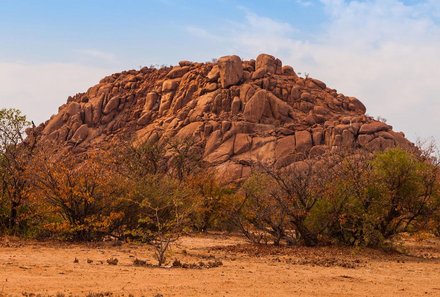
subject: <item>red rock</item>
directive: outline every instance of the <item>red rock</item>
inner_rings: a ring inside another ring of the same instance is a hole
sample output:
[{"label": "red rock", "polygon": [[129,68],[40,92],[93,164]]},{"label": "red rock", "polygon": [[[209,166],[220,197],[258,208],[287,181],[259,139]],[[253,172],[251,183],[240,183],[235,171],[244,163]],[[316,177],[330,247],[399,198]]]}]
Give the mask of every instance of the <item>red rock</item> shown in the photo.
[{"label": "red rock", "polygon": [[143,112],[147,113],[153,110],[154,106],[157,104],[159,97],[159,95],[155,92],[151,92],[147,94],[145,103],[144,105]]},{"label": "red rock", "polygon": [[215,65],[210,71],[207,76],[208,81],[210,82],[214,82],[218,81],[219,77],[220,77],[220,73],[219,66],[217,65]]},{"label": "red rock", "polygon": [[66,114],[70,116],[73,116],[77,114],[81,111],[81,107],[79,103],[75,102],[70,102],[72,103],[68,104],[66,111]]},{"label": "red rock", "polygon": [[207,155],[211,153],[219,146],[220,146],[222,138],[222,134],[220,130],[217,130],[213,132],[208,139],[205,146],[205,155]]},{"label": "red rock", "polygon": [[70,141],[76,144],[80,143],[86,139],[88,135],[88,127],[85,123],[78,128],[72,137]]},{"label": "red rock", "polygon": [[342,133],[342,146],[346,148],[351,148],[354,146],[355,138],[353,134],[350,130],[344,130]]},{"label": "red rock", "polygon": [[255,94],[255,90],[252,86],[251,84],[243,84],[240,89],[240,97],[241,101],[245,103]]},{"label": "red rock", "polygon": [[170,92],[176,90],[179,85],[179,79],[172,79],[168,80],[165,80],[162,85],[162,92]]},{"label": "red rock", "polygon": [[241,61],[240,57],[233,55],[235,56],[228,56],[222,57],[218,60],[218,64],[220,72],[220,80],[223,88],[226,88],[230,86],[238,83],[242,79],[243,75],[242,61]]},{"label": "red rock", "polygon": [[179,78],[181,77],[189,71],[189,67],[187,66],[175,66],[177,67],[173,67],[171,71],[168,73],[166,77],[170,79]]},{"label": "red rock", "polygon": [[293,154],[295,150],[295,135],[290,135],[292,136],[288,136],[278,139],[276,143],[275,151],[275,155],[276,159],[278,159],[286,155]]},{"label": "red rock", "polygon": [[239,113],[241,109],[241,101],[239,97],[234,97],[234,100],[232,101],[231,108],[231,114],[234,115],[235,115]]},{"label": "red rock", "polygon": [[246,134],[242,133],[236,134],[234,146],[234,151],[233,151],[235,155],[241,154],[250,150],[252,144],[252,140],[250,136]]},{"label": "red rock", "polygon": [[111,98],[105,106],[103,110],[104,115],[105,114],[108,114],[116,110],[119,105],[120,101],[120,98],[116,96],[116,97]]},{"label": "red rock", "polygon": [[314,128],[312,134],[313,145],[321,145],[323,142],[323,128]]},{"label": "red rock", "polygon": [[365,114],[366,110],[366,108],[363,103],[356,98],[354,97],[349,97],[350,104],[349,105],[350,109],[352,110],[359,111],[363,114]]},{"label": "red rock", "polygon": [[185,60],[179,61],[178,65],[182,67],[187,66],[192,66],[193,64],[193,62]]},{"label": "red rock", "polygon": [[307,86],[311,88],[315,88],[317,87],[324,90],[325,88],[326,90],[326,84],[323,82],[319,80],[311,78],[308,78],[307,81]]},{"label": "red rock", "polygon": [[270,55],[266,54],[261,54],[257,57],[256,62],[256,67],[255,71],[261,71],[261,69],[266,73],[277,74],[281,74],[282,72],[282,65],[281,61]]},{"label": "red rock", "polygon": [[152,117],[150,113],[147,113],[145,114],[138,119],[137,124],[141,126],[144,126],[150,123]]},{"label": "red rock", "polygon": [[309,151],[312,146],[312,139],[311,135],[309,131],[304,130],[302,131],[297,131],[295,134],[296,146],[296,150],[303,153]]},{"label": "red rock", "polygon": [[204,123],[202,122],[194,122],[187,125],[180,129],[178,133],[176,134],[176,138],[183,139],[194,136],[196,132],[197,133],[200,130]]},{"label": "red rock", "polygon": [[320,156],[329,153],[332,149],[345,148],[374,151],[396,146],[407,148],[412,146],[403,134],[392,131],[390,126],[364,115],[365,107],[357,98],[344,96],[329,88],[322,82],[311,78],[305,79],[296,77],[292,67],[284,65],[274,57],[262,54],[256,60],[243,61],[237,56],[222,57],[219,62],[207,63],[180,62],[179,66],[160,69],[143,68],[139,71],[133,70],[107,76],[86,92],[68,98],[68,102],[60,107],[58,114],[33,131],[32,137],[38,147],[61,147],[55,154],[62,158],[66,154],[76,154],[108,149],[117,146],[120,139],[132,139],[136,145],[144,142],[153,143],[164,143],[170,139],[192,137],[197,148],[204,148],[203,156],[208,165],[218,170],[231,170],[228,178],[239,179],[250,175],[250,167],[241,165],[261,162],[279,167],[291,166],[301,160]]},{"label": "red rock", "polygon": [[359,131],[360,134],[372,134],[376,132],[382,131],[386,131],[391,130],[391,127],[383,122],[375,121],[374,122],[368,123],[362,125]]},{"label": "red rock", "polygon": [[263,114],[269,105],[268,104],[266,97],[266,91],[262,90],[260,90],[253,95],[246,104],[245,106],[243,115],[245,119],[246,120],[253,123],[258,123],[261,119],[263,115]]},{"label": "red rock", "polygon": [[297,76],[292,66],[286,65],[282,67],[282,73],[285,75],[296,77],[297,77]]},{"label": "red rock", "polygon": [[329,147],[324,145],[317,145],[312,147],[309,152],[309,156],[313,158],[314,157],[321,156],[328,152],[329,151]]},{"label": "red rock", "polygon": [[207,155],[204,159],[206,162],[215,164],[222,163],[228,161],[233,153],[234,147],[234,143],[235,137],[231,137],[231,138],[220,144],[220,146],[215,150],[211,153]]}]

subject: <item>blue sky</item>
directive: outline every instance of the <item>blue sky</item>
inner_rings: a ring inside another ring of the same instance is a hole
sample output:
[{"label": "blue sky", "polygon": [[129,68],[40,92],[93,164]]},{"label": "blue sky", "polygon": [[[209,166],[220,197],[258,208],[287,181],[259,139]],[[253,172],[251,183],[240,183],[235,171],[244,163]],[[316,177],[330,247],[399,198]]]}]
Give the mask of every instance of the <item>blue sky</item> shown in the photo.
[{"label": "blue sky", "polygon": [[357,97],[367,105],[369,115],[385,117],[395,129],[404,131],[411,139],[433,137],[440,139],[440,0],[360,0],[356,1],[332,0],[286,0],[258,1],[216,0],[205,1],[153,0],[149,1],[131,0],[122,1],[108,0],[0,0],[0,107],[18,107],[36,122],[44,121],[57,111],[57,107],[66,101],[67,96],[84,91],[109,73],[155,64],[175,64],[182,59],[205,61],[227,54],[237,54],[244,58],[253,58],[262,51],[273,54],[292,66],[299,72],[307,72],[345,94]]},{"label": "blue sky", "polygon": [[2,46],[0,50],[1,57],[12,60],[47,62],[81,62],[84,47],[119,57],[117,61],[123,66],[128,65],[167,63],[176,63],[179,58],[187,58],[188,55],[196,57],[216,57],[223,54],[222,49],[217,50],[213,53],[204,52],[204,48],[197,49],[197,43],[202,43],[191,32],[190,28],[202,28],[208,31],[221,31],[227,24],[240,23],[248,12],[275,18],[280,22],[294,22],[297,27],[297,35],[308,34],[321,26],[325,16],[322,5],[307,6],[292,0],[279,0],[269,6],[266,1],[204,0],[187,1],[159,0],[146,1],[136,0],[120,1],[108,0],[56,1],[2,0],[0,27]]}]

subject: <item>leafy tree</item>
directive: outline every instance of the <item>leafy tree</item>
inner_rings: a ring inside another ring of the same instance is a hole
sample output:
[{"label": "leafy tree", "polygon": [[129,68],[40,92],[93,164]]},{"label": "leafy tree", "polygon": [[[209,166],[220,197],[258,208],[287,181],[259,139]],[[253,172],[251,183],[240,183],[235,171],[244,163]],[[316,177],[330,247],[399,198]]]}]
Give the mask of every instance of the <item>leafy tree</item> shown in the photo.
[{"label": "leafy tree", "polygon": [[189,176],[186,180],[188,187],[190,187],[194,194],[193,198],[194,208],[191,215],[192,223],[195,228],[204,232],[206,232],[210,229],[214,229],[221,230],[230,229],[234,226],[231,223],[231,215],[237,201],[234,189],[230,186],[220,184],[215,175],[215,172],[209,170]]},{"label": "leafy tree", "polygon": [[366,152],[358,152],[347,156],[343,156],[341,161],[337,165],[332,168],[331,176],[325,188],[324,198],[317,203],[310,216],[308,221],[314,230],[329,240],[334,240],[351,245],[376,245],[381,239],[381,234],[374,229],[380,217],[375,214],[382,201],[380,184],[378,184],[373,174],[373,170],[371,162],[373,156]]},{"label": "leafy tree", "polygon": [[35,196],[40,202],[49,205],[51,211],[57,215],[52,223],[46,224],[46,229],[51,232],[59,233],[73,240],[98,240],[107,235],[117,236],[121,233],[121,229],[124,222],[125,214],[120,201],[125,195],[124,179],[119,179],[116,174],[103,165],[99,159],[93,156],[88,156],[83,160],[73,159],[55,160],[50,156],[40,156],[39,163],[37,160],[34,169],[35,175],[33,179],[36,190]]},{"label": "leafy tree", "polygon": [[235,213],[234,220],[242,232],[251,242],[258,243],[267,243],[271,241],[276,245],[280,244],[281,240],[285,240],[291,244],[294,240],[294,235],[288,231],[294,229],[289,221],[288,215],[285,210],[271,195],[272,189],[277,186],[270,177],[264,174],[258,173],[251,176],[244,184],[242,188],[243,198]]},{"label": "leafy tree", "polygon": [[435,205],[439,195],[437,181],[438,183],[439,168],[428,162],[419,160],[417,157],[401,149],[393,149],[377,155],[373,162],[373,168],[375,176],[381,183],[383,191],[382,192],[383,205],[382,210],[382,219],[379,224],[378,228],[384,237],[388,238],[399,232],[406,231],[415,223],[418,218],[431,214],[433,206]]},{"label": "leafy tree", "polygon": [[349,245],[381,246],[389,239],[400,232],[417,231],[427,221],[435,215],[439,205],[439,166],[431,159],[425,157],[421,154],[410,153],[399,148],[394,148],[374,155],[358,153],[345,158],[335,170],[334,177],[327,186],[325,199],[321,200],[313,210],[310,220],[325,234],[330,238]]},{"label": "leafy tree", "polygon": [[33,148],[33,144],[25,140],[25,130],[30,124],[18,109],[0,109],[0,208],[0,229],[7,229],[11,232],[17,232],[17,228],[23,229],[25,224],[24,213],[29,196],[29,184],[27,176],[27,167],[32,155]]},{"label": "leafy tree", "polygon": [[140,177],[157,174],[165,174],[168,170],[167,158],[165,155],[165,148],[158,144],[143,143],[139,145],[134,145],[131,143],[121,143],[123,144],[113,151],[114,155],[111,160],[114,162],[114,169],[124,176],[132,178],[135,177]]}]

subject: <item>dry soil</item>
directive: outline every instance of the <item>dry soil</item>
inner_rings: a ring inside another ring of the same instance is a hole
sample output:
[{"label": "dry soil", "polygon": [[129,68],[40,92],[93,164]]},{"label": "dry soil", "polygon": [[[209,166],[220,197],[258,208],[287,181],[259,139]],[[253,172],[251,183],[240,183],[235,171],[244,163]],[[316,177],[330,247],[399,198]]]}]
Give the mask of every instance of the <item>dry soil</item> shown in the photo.
[{"label": "dry soil", "polygon": [[[280,248],[250,245],[241,236],[211,235],[183,237],[178,246],[173,247],[168,257],[169,265],[176,259],[183,263],[192,264],[222,261],[223,265],[216,268],[160,268],[148,266],[134,266],[133,261],[138,258],[154,265],[154,251],[146,245],[105,243],[93,244],[68,244],[56,242],[44,242],[22,241],[11,238],[0,238],[0,296],[152,296],[287,296],[440,296],[440,240],[433,238],[417,239],[407,238],[402,248],[407,254],[388,253],[372,250],[341,247],[296,248]],[[106,262],[111,258],[118,258],[118,265],[110,265]]]}]

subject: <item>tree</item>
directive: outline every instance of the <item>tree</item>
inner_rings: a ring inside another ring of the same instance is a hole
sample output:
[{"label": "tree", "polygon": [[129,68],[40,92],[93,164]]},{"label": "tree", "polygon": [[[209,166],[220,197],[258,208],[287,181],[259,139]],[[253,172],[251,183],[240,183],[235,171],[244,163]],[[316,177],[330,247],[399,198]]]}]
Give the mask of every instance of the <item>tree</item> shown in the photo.
[{"label": "tree", "polygon": [[242,188],[242,200],[235,212],[234,220],[242,232],[251,242],[258,243],[267,243],[272,241],[274,245],[279,245],[281,240],[285,240],[291,245],[294,241],[294,234],[289,233],[293,228],[289,220],[285,209],[270,195],[276,185],[273,179],[264,174],[256,173],[251,176],[244,184]]},{"label": "tree", "polygon": [[376,178],[381,181],[383,188],[382,194],[383,203],[383,216],[378,227],[384,237],[388,238],[399,232],[407,231],[418,218],[431,214],[439,195],[438,188],[439,167],[425,160],[421,160],[416,156],[401,149],[393,149],[377,155],[373,161],[373,168]]},{"label": "tree", "polygon": [[29,198],[29,184],[27,174],[27,167],[31,158],[34,147],[32,143],[25,141],[25,130],[30,124],[18,109],[0,109],[0,205],[3,209],[0,215],[0,228],[5,228],[15,232],[19,224],[19,216]]},{"label": "tree", "polygon": [[380,235],[376,230],[376,226],[378,218],[376,213],[381,201],[381,188],[373,173],[372,161],[373,155],[367,152],[359,151],[352,154],[340,156],[340,161],[334,166],[329,174],[331,176],[325,188],[324,198],[317,203],[309,218],[309,224],[312,225],[314,230],[331,241],[331,240],[350,245],[377,245],[381,240]]},{"label": "tree", "polygon": [[231,220],[231,215],[236,203],[236,197],[234,189],[232,187],[220,184],[212,170],[206,170],[190,176],[186,179],[186,183],[194,193],[193,200],[195,206],[191,215],[193,224],[196,229],[206,232],[210,229],[227,229],[232,227]]},{"label": "tree", "polygon": [[104,165],[102,160],[95,156],[86,156],[82,159],[71,159],[57,160],[40,152],[39,159],[35,161],[33,182],[36,190],[35,196],[37,200],[48,205],[51,211],[57,215],[59,219],[54,218],[55,222],[46,226],[51,232],[59,232],[71,240],[98,240],[107,235],[117,236],[121,234],[121,228],[124,222],[125,212],[121,205],[121,200],[125,194],[125,188],[124,179],[118,179],[117,175]]},{"label": "tree", "polygon": [[168,170],[168,159],[165,153],[165,148],[157,143],[153,144],[149,143],[143,143],[139,145],[133,145],[132,143],[122,142],[122,144],[113,151],[114,156],[112,157],[114,169],[124,176],[131,178],[157,174],[165,174]]},{"label": "tree", "polygon": [[435,160],[422,151],[416,152],[409,152],[399,148],[395,148],[372,154],[358,152],[354,155],[346,156],[335,169],[335,173],[326,188],[325,199],[321,200],[317,205],[312,213],[311,220],[329,237],[345,244],[354,245],[362,245],[376,247],[384,244],[395,235],[404,232],[420,230],[424,225],[432,219],[439,207],[439,167]]},{"label": "tree", "polygon": [[326,181],[329,176],[324,163],[313,160],[305,160],[294,164],[287,168],[278,170],[274,169],[265,169],[265,173],[269,175],[275,182],[277,186],[271,195],[278,203],[280,207],[284,210],[299,236],[306,246],[316,246],[318,242],[317,234],[311,230],[307,224],[307,220],[313,208],[320,199],[322,199],[325,188]]},{"label": "tree", "polygon": [[[279,169],[260,165],[260,182],[253,182],[253,186],[249,187],[249,183],[244,187],[245,199],[242,204],[240,212],[246,214],[242,217],[256,229],[272,236],[275,244],[279,244],[280,240],[284,239],[290,244],[299,239],[307,246],[314,246],[318,244],[318,234],[311,229],[308,223],[308,219],[318,201],[322,200],[325,189],[325,184],[328,177],[327,164],[322,160],[303,160],[295,163],[285,168]],[[245,231],[245,235],[250,236],[249,231]],[[244,224],[240,223],[241,230],[243,230]],[[265,184],[264,189],[260,189],[262,184]]]},{"label": "tree", "polygon": [[155,250],[158,266],[162,266],[166,260],[166,253],[172,244],[178,240],[189,225],[189,215],[193,208],[190,198],[192,193],[178,180],[166,175],[148,175],[136,181],[134,185],[130,196],[132,200],[138,204],[140,210],[137,229],[132,230],[133,234],[142,239],[153,246]]},{"label": "tree", "polygon": [[196,174],[198,170],[200,170],[202,166],[202,149],[198,147],[194,138],[190,137],[187,137],[183,139],[176,139],[168,141],[167,150],[167,154],[170,157],[169,162],[169,170],[171,174],[172,174],[181,181],[182,181],[187,177],[191,175]]}]

